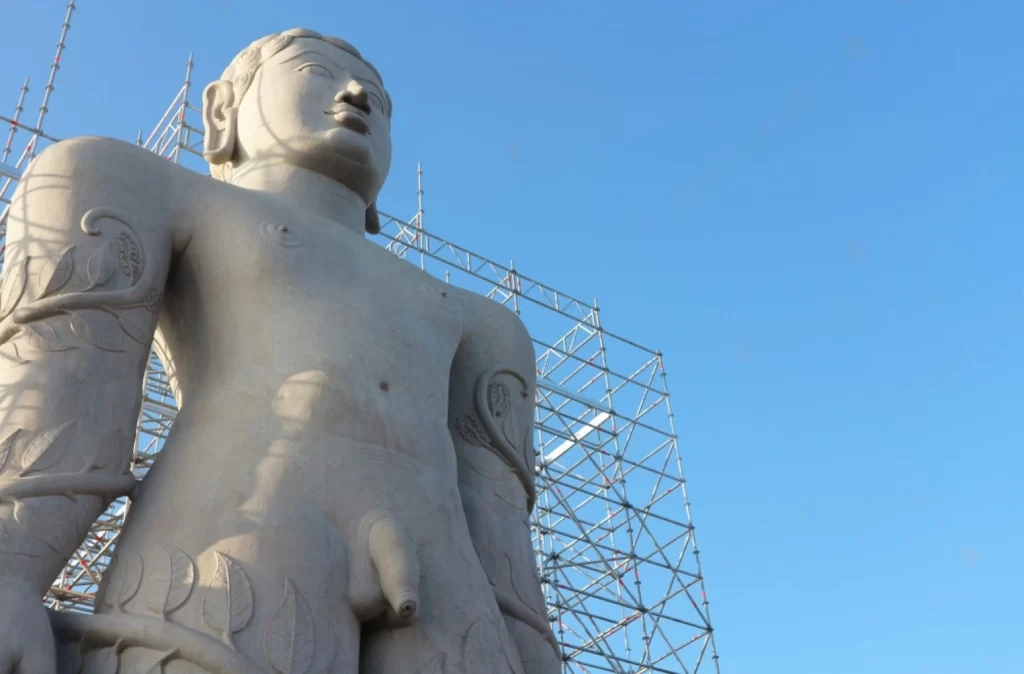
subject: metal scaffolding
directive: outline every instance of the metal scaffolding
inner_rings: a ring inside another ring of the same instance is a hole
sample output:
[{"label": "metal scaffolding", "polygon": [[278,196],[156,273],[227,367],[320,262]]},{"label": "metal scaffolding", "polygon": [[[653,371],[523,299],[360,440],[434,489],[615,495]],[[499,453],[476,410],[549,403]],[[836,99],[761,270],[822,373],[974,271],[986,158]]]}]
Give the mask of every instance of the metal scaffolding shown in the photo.
[{"label": "metal scaffolding", "polygon": [[[597,303],[578,300],[518,271],[513,263],[503,264],[472,252],[424,228],[422,169],[417,168],[417,212],[409,219],[382,214],[382,245],[399,257],[436,276],[489,297],[521,314],[536,344],[538,385],[535,440],[538,499],[532,523],[536,553],[552,623],[565,655],[564,673],[677,673],[720,672],[662,355],[612,332],[603,325]],[[46,602],[58,610],[91,611],[94,593],[111,556],[131,502],[119,498],[96,522],[84,543],[50,589]],[[9,126],[0,161],[0,239],[4,241],[10,196],[27,162],[54,138],[42,130],[76,1],[68,1],[56,53],[34,127],[22,121],[30,81],[21,86],[12,118],[0,115],[0,124]],[[135,140],[141,146],[194,170],[206,172],[201,156],[202,131],[197,109],[190,100],[193,59],[189,55],[182,84],[150,135]],[[175,402],[160,361],[154,353],[148,367],[133,466],[137,477],[144,476],[162,447],[176,415]]]}]

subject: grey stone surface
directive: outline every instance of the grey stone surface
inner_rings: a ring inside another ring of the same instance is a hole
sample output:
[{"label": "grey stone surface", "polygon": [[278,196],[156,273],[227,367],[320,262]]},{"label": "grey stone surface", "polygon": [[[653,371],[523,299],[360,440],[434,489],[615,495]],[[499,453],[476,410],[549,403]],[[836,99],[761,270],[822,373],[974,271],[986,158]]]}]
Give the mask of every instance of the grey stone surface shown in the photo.
[{"label": "grey stone surface", "polygon": [[[527,523],[535,494],[532,445],[535,357],[528,334],[516,315],[490,300],[441,283],[363,238],[378,227],[374,202],[389,170],[391,103],[378,73],[346,42],[297,29],[255,42],[204,92],[205,148],[215,181],[195,174],[129,144],[100,137],[57,143],[32,162],[12,202],[0,313],[0,673],[70,672],[447,674],[493,672],[553,674],[561,667],[537,578]],[[95,616],[48,613],[39,600],[109,501],[127,493],[133,499],[113,564],[101,584]],[[163,356],[182,409],[152,472],[136,487],[129,463],[145,365],[153,342]]]}]

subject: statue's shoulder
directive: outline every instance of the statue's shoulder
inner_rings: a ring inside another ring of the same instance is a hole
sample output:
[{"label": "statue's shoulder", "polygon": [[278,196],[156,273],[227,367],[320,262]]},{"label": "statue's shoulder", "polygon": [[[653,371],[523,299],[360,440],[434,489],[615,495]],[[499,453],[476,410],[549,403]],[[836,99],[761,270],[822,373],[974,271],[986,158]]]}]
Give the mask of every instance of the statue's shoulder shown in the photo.
[{"label": "statue's shoulder", "polygon": [[104,192],[130,190],[136,196],[152,202],[154,206],[186,190],[194,189],[201,177],[192,171],[134,144],[108,137],[84,136],[60,141],[46,148],[27,167],[22,182],[35,177],[57,177],[69,180],[76,191],[93,190]]},{"label": "statue's shoulder", "polygon": [[60,141],[46,148],[29,165],[26,174],[38,171],[38,166],[45,166],[49,169],[62,169],[72,170],[86,167],[103,175],[116,174],[138,175],[140,170],[145,174],[158,174],[162,177],[177,174],[186,175],[188,171],[145,149],[134,144],[108,137],[92,136],[83,136]]},{"label": "statue's shoulder", "polygon": [[525,324],[515,312],[506,306],[492,299],[464,289],[457,289],[463,315],[467,317],[466,324],[467,335],[478,340],[483,340],[502,345],[513,350],[532,349],[532,342]]},{"label": "statue's shoulder", "polygon": [[[54,143],[32,160],[21,178],[13,199],[40,211],[52,212],[59,218],[58,211],[73,204],[75,208],[96,207],[112,209],[150,228],[174,230],[176,243],[182,233],[176,225],[189,196],[194,195],[200,179],[198,175],[136,145],[106,137],[78,137]],[[55,202],[53,188],[58,188],[65,196]]]}]

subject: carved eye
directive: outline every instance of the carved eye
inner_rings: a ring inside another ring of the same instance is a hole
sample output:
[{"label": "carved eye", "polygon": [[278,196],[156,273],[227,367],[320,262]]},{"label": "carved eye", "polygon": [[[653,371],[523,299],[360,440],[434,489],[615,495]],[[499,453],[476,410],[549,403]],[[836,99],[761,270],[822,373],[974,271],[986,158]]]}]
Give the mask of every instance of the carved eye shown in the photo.
[{"label": "carved eye", "polygon": [[333,73],[321,64],[311,62],[304,64],[297,69],[300,72],[305,72],[334,80]]},{"label": "carved eye", "polygon": [[386,113],[386,109],[383,100],[376,94],[371,91],[367,93],[369,98],[370,98],[372,107],[378,110],[382,113]]}]

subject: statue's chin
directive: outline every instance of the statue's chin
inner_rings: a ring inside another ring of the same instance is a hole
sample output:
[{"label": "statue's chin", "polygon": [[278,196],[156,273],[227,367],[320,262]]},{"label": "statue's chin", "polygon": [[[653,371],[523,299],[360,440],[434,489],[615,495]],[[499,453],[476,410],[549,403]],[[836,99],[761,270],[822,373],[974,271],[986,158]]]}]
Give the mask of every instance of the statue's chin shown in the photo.
[{"label": "statue's chin", "polygon": [[373,166],[367,159],[343,155],[336,155],[319,170],[321,174],[331,178],[355,192],[369,204],[376,195],[377,178]]}]

